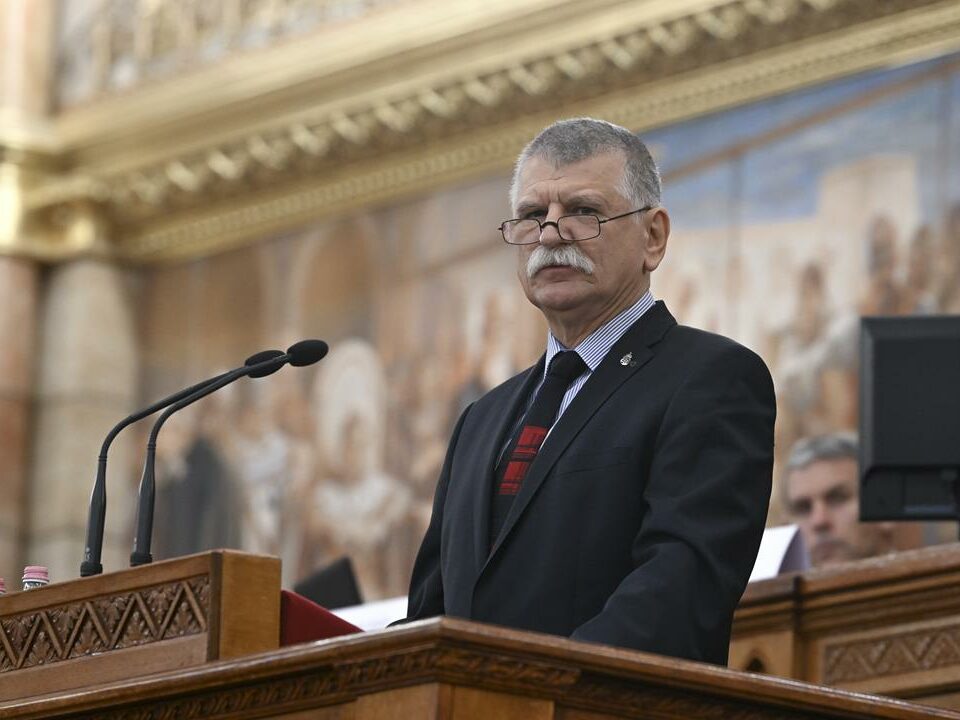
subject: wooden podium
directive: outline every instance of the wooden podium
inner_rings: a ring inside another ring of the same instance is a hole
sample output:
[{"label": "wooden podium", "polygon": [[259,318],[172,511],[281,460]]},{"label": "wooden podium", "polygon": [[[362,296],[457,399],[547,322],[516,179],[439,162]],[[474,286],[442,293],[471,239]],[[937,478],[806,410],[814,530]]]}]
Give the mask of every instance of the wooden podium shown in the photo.
[{"label": "wooden podium", "polygon": [[113,573],[54,584],[44,588],[0,597],[0,702],[163,671],[198,666],[213,660],[231,658],[279,647],[280,560],[224,550],[180,558]]},{"label": "wooden podium", "polygon": [[170,672],[0,705],[0,716],[13,719],[119,718],[190,719],[284,718],[294,720],[600,720],[623,718],[746,720],[878,719],[921,720],[936,718],[958,720],[960,715],[951,711],[913,706],[901,701],[864,696],[720,668],[447,619],[434,619],[395,629],[302,645],[232,660],[212,662],[198,668]]},{"label": "wooden podium", "polygon": [[2,718],[81,718],[196,719],[283,718],[290,720],[380,720],[399,718],[434,720],[601,720],[609,718],[698,718],[748,720],[810,720],[814,718],[895,718],[906,720],[937,718],[960,720],[960,713],[683,661],[547,636],[440,618],[386,630],[277,649],[279,634],[279,563],[275,559],[218,551],[0,598]]}]

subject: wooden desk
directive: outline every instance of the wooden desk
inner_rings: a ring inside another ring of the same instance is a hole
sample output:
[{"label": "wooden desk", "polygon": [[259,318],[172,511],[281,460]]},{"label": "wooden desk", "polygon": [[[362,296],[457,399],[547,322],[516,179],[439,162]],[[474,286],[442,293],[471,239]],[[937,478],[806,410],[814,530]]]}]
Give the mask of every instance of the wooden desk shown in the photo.
[{"label": "wooden desk", "polygon": [[756,670],[835,687],[894,696],[949,707],[960,708],[960,545],[950,544],[780,577],[750,585],[736,614],[729,666]]}]

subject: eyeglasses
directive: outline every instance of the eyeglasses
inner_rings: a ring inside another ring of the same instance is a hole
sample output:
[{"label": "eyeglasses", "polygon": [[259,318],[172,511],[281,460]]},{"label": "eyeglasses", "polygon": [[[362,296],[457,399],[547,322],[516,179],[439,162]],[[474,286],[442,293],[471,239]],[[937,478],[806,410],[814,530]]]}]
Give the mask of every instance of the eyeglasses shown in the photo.
[{"label": "eyeglasses", "polygon": [[632,211],[604,219],[592,214],[574,214],[561,216],[555,221],[542,222],[535,218],[523,218],[504,221],[499,228],[505,242],[509,244],[520,245],[538,243],[545,227],[551,224],[555,227],[561,239],[570,242],[579,242],[600,236],[602,224],[634,214],[649,210],[653,207],[648,205]]}]

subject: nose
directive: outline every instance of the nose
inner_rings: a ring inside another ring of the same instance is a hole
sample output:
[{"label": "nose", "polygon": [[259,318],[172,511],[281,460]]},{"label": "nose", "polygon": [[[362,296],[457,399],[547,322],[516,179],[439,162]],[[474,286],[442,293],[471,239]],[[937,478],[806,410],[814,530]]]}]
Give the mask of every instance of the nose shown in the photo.
[{"label": "nose", "polygon": [[558,224],[555,220],[546,220],[541,223],[541,229],[539,239],[541,245],[552,246],[565,242],[560,236]]},{"label": "nose", "polygon": [[810,520],[811,525],[814,531],[818,533],[824,533],[832,530],[832,518],[829,510],[825,502],[814,502],[811,509]]},{"label": "nose", "polygon": [[540,244],[548,246],[553,246],[568,242],[560,236],[558,221],[562,214],[562,208],[551,207],[546,217],[541,223]]}]

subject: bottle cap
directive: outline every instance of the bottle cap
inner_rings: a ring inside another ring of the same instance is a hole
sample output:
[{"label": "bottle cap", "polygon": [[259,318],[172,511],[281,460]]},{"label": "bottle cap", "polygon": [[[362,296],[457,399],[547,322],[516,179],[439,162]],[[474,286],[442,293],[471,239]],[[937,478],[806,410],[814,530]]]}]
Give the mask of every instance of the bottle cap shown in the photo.
[{"label": "bottle cap", "polygon": [[44,566],[27,566],[24,568],[23,579],[24,582],[31,581],[49,583],[49,575],[48,568]]},{"label": "bottle cap", "polygon": [[3,578],[1,576],[0,579],[0,594],[2,594],[6,592],[5,582]]}]

